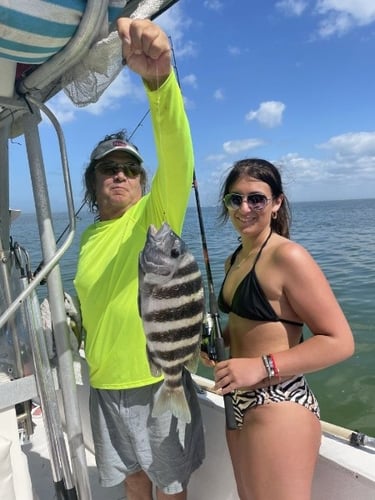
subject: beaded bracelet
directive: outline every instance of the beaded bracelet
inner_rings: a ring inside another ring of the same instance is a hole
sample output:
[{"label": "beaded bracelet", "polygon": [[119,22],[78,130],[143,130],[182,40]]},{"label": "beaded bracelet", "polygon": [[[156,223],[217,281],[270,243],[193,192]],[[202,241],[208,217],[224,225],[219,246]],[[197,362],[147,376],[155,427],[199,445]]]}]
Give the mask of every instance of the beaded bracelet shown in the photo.
[{"label": "beaded bracelet", "polygon": [[271,354],[268,355],[263,355],[262,358],[263,363],[266,369],[269,380],[270,380],[274,377],[277,377],[279,383],[281,379],[279,371],[276,364],[274,356]]},{"label": "beaded bracelet", "polygon": [[269,380],[271,380],[274,375],[275,377],[275,372],[273,366],[271,357],[268,355],[262,355],[263,364],[264,364]]},{"label": "beaded bracelet", "polygon": [[274,374],[277,378],[278,379],[278,383],[280,383],[281,379],[280,373],[275,361],[274,355],[273,354],[269,354],[270,359],[273,367],[274,373]]}]

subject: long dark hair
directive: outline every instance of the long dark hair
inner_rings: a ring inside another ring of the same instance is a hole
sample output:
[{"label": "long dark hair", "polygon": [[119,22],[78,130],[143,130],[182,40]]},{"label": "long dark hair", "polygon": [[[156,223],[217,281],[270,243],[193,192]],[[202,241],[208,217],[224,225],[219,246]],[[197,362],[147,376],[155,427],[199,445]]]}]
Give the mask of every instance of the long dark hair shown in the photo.
[{"label": "long dark hair", "polygon": [[277,218],[271,218],[271,227],[273,231],[289,239],[290,235],[291,214],[288,200],[283,190],[281,175],[278,169],[271,163],[266,160],[255,158],[249,158],[235,162],[226,178],[220,192],[220,198],[221,210],[218,218],[224,223],[228,220],[228,210],[223,201],[224,196],[230,192],[233,184],[241,177],[248,176],[266,183],[270,186],[273,198],[283,195],[283,201],[277,214]]}]

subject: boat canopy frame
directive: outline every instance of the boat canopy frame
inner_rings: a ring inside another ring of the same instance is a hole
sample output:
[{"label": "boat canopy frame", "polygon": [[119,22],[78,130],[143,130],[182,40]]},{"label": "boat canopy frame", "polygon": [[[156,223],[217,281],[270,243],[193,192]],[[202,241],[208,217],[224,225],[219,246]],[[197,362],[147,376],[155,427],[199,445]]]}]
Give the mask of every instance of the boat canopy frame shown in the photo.
[{"label": "boat canopy frame", "polygon": [[[84,59],[98,38],[108,9],[108,1],[87,0],[86,7],[77,30],[65,47],[45,62],[32,69],[15,82],[13,95],[0,96],[0,281],[3,292],[0,296],[0,339],[10,332],[16,361],[16,368],[11,378],[0,377],[0,411],[36,398],[40,399],[44,421],[47,426],[52,473],[58,498],[75,498],[90,500],[91,495],[73,364],[73,357],[69,341],[69,332],[66,316],[63,285],[59,265],[59,261],[73,241],[75,233],[75,214],[68,160],[63,133],[58,121],[45,103],[62,89],[66,82],[63,76],[75,65]],[[9,183],[9,140],[20,135],[24,135],[29,168],[43,262],[37,274],[31,277],[20,274],[14,250],[11,245],[11,219]],[[54,126],[58,140],[68,216],[67,226],[68,230],[62,243],[57,247],[50,200],[39,130],[42,111]],[[58,407],[59,403],[46,349],[46,341],[41,322],[36,289],[40,283],[47,282],[47,294],[51,312],[57,358],[58,381],[61,397],[68,450],[64,450],[63,424]],[[155,18],[178,0],[128,0],[122,11],[122,16]],[[33,373],[26,373],[22,364],[21,345],[14,317],[20,312],[26,319],[33,362]],[[30,415],[24,420],[29,423],[28,428],[31,433]],[[113,23],[109,29],[112,33],[116,27]]]}]

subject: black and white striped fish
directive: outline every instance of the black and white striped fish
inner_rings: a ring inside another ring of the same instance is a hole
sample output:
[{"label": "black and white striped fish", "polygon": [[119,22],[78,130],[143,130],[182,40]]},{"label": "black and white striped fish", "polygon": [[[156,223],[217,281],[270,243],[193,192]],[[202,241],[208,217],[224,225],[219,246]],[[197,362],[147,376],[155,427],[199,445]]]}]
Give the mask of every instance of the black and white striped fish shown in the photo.
[{"label": "black and white striped fish", "polygon": [[196,369],[199,361],[204,303],[202,277],[196,261],[181,238],[173,232],[168,224],[164,223],[158,231],[152,224],[149,228],[145,245],[139,257],[139,292],[138,296],[139,310],[146,336],[146,347],[150,370],[153,376],[164,375],[164,382],[155,397],[153,416],[159,415],[169,410],[179,419],[187,423],[192,420],[182,384],[182,373],[184,366],[193,373]]}]

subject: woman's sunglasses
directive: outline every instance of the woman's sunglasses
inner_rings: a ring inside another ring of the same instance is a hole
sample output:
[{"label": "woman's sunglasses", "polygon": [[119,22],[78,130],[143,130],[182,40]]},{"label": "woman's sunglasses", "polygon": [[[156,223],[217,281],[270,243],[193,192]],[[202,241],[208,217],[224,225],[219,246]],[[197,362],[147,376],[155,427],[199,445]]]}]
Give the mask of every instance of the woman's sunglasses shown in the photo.
[{"label": "woman's sunglasses", "polygon": [[257,211],[262,211],[266,206],[273,198],[268,198],[262,194],[249,194],[243,195],[236,193],[229,193],[224,196],[223,201],[227,209],[231,210],[235,210],[239,209],[245,200],[250,210]]},{"label": "woman's sunglasses", "polygon": [[96,171],[103,175],[112,176],[117,174],[121,171],[126,177],[130,178],[134,178],[140,175],[141,170],[139,164],[131,161],[127,162],[121,162],[111,161],[107,161],[99,162],[95,167]]}]

